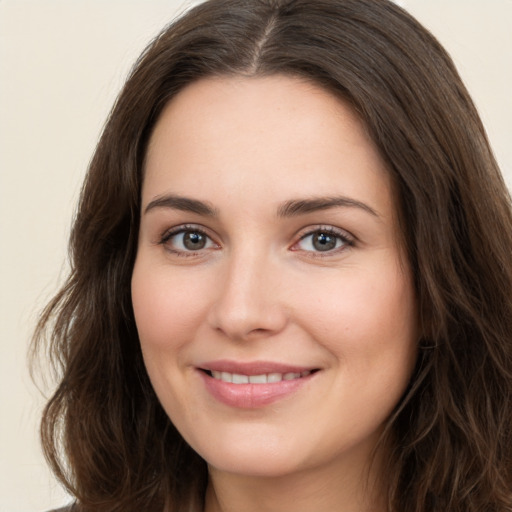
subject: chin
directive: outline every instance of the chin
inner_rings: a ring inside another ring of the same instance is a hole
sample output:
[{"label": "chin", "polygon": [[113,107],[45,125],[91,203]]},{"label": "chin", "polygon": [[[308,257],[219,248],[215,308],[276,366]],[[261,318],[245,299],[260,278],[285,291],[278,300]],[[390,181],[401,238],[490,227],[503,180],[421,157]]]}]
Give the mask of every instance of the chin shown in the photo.
[{"label": "chin", "polygon": [[299,446],[293,446],[281,439],[268,436],[264,439],[257,439],[253,434],[236,436],[231,436],[227,443],[222,443],[219,438],[214,445],[193,447],[207,463],[209,467],[219,471],[242,476],[261,477],[281,477],[305,469],[306,464],[296,456],[300,451]]}]

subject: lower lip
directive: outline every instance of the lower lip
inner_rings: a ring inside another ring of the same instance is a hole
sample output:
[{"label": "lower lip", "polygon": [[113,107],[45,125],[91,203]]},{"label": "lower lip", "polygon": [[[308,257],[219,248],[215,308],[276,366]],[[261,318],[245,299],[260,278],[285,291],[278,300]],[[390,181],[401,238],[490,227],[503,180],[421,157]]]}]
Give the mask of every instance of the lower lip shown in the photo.
[{"label": "lower lip", "polygon": [[284,380],[279,382],[263,384],[235,384],[216,379],[210,376],[203,371],[199,371],[205,384],[206,388],[213,397],[219,401],[229,406],[244,409],[251,409],[260,408],[276,402],[294,393],[307,383],[316,373],[308,376],[290,380]]}]

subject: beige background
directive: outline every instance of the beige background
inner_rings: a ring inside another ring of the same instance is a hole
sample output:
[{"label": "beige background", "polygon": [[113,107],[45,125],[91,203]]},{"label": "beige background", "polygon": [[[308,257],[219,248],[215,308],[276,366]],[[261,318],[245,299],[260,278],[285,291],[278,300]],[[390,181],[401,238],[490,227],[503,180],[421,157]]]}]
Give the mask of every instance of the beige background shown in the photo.
[{"label": "beige background", "polygon": [[[185,5],[198,2],[146,0],[0,0],[0,395],[0,512],[35,512],[65,503],[65,496],[46,470],[37,442],[37,424],[43,401],[28,375],[25,359],[28,341],[39,309],[56,289],[65,272],[66,242],[73,210],[82,178],[107,113],[132,63],[148,41]],[[512,177],[512,0],[404,0],[399,2],[435,33],[451,53],[478,106],[509,184]]]}]

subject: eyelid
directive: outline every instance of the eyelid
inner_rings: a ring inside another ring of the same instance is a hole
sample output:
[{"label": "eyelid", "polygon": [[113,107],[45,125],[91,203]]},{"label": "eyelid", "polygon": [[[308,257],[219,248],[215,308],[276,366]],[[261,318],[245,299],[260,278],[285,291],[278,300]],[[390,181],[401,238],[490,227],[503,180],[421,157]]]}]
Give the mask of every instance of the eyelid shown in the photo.
[{"label": "eyelid", "polygon": [[[315,226],[309,226],[300,230],[297,235],[297,239],[289,249],[293,251],[300,251],[307,254],[312,257],[326,257],[338,254],[353,246],[356,241],[356,237],[347,231],[343,229],[330,225],[319,225]],[[342,241],[343,245],[340,247],[325,251],[310,251],[297,248],[298,244],[306,238],[317,233],[325,233],[336,237]]]},{"label": "eyelid", "polygon": [[[356,237],[346,230],[330,225],[313,225],[301,229],[297,234],[293,243],[288,249],[292,251],[305,253],[310,257],[325,257],[332,256],[346,250],[354,245],[356,241]],[[214,236],[210,234],[210,230],[199,224],[190,224],[188,223],[175,226],[165,230],[160,236],[156,244],[166,246],[170,239],[177,235],[188,231],[200,233],[207,238],[214,247],[207,247],[196,250],[185,250],[168,247],[165,247],[167,251],[175,255],[182,256],[196,256],[209,250],[222,248],[216,240]],[[299,247],[300,241],[317,233],[325,233],[333,236],[342,241],[342,246],[324,251],[306,250]]]},{"label": "eyelid", "polygon": [[[207,238],[214,245],[213,249],[221,248],[219,244],[210,233],[209,230],[202,226],[197,224],[183,224],[175,226],[164,231],[159,237],[157,244],[165,246],[171,238],[181,233],[184,233],[188,231],[199,233]],[[173,254],[181,256],[195,256],[212,248],[213,247],[203,248],[196,251],[190,250],[173,249],[166,246],[166,250]]]}]

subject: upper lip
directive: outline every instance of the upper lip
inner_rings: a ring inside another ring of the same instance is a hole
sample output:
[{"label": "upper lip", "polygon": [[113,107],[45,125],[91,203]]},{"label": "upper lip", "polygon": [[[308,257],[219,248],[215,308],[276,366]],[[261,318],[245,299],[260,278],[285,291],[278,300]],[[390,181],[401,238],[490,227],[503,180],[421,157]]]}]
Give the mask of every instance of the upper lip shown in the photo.
[{"label": "upper lip", "polygon": [[312,371],[318,369],[318,367],[297,365],[292,365],[284,363],[267,361],[262,361],[244,362],[228,360],[215,360],[217,361],[206,362],[198,365],[198,368],[203,370],[225,372],[244,375],[259,375],[273,373],[300,373],[306,371]]}]

